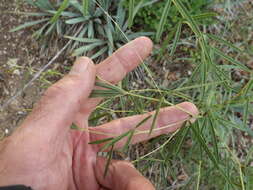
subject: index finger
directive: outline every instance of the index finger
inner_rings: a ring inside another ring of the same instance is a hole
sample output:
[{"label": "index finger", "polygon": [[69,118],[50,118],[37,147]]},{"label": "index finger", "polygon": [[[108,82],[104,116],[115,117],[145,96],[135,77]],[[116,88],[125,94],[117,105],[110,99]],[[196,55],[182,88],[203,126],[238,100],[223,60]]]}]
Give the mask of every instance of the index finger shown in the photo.
[{"label": "index finger", "polygon": [[97,66],[97,75],[103,79],[111,83],[116,83],[122,80],[128,72],[132,71],[135,68],[151,53],[152,47],[152,42],[149,38],[145,37],[139,37],[119,49],[113,54],[98,65]]},{"label": "index finger", "polygon": [[[96,66],[96,75],[104,80],[109,82],[115,84],[122,80],[126,75],[128,73],[137,67],[151,52],[153,44],[151,40],[149,38],[145,37],[140,37],[128,43],[119,49],[109,57],[102,62]],[[83,114],[89,114],[96,106],[101,100],[101,98],[90,98],[82,108],[80,111]]]}]

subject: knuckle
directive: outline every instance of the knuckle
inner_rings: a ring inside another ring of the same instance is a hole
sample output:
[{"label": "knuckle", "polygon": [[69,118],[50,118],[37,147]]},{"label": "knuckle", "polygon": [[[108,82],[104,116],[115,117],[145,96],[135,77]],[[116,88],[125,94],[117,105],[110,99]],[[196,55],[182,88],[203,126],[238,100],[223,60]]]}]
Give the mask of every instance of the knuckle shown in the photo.
[{"label": "knuckle", "polygon": [[134,50],[130,49],[127,52],[126,50],[124,56],[119,53],[116,52],[115,55],[115,59],[119,60],[118,61],[122,66],[126,72],[128,72],[132,70],[132,62],[131,62],[127,59],[125,58],[130,57],[134,57],[136,56],[136,52]]},{"label": "knuckle", "polygon": [[49,88],[43,95],[49,98],[54,98],[60,96],[63,98],[68,98],[69,95],[72,90],[77,89],[79,82],[78,77],[77,77],[73,75],[67,75],[61,80],[54,84],[50,87]]},{"label": "knuckle", "polygon": [[126,189],[136,189],[141,185],[139,184],[143,184],[143,179],[144,181],[143,177],[139,176],[137,176],[128,181],[127,186],[126,184]]},{"label": "knuckle", "polygon": [[77,58],[76,62],[87,62],[91,64],[93,64],[92,58],[91,60],[89,57],[83,56],[78,58]]},{"label": "knuckle", "polygon": [[61,96],[66,96],[66,87],[65,87],[62,85],[60,85],[56,83],[57,84],[52,85],[44,94],[43,97],[46,98],[50,98],[48,99],[55,98]]}]

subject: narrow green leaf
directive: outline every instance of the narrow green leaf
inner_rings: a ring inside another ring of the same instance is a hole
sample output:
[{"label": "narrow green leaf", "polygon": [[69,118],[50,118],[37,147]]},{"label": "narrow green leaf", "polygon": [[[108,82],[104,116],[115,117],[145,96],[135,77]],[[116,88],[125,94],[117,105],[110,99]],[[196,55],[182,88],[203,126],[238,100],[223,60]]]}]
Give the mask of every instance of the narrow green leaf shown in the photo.
[{"label": "narrow green leaf", "polygon": [[81,16],[83,17],[78,17],[66,20],[65,23],[68,24],[76,24],[82,22],[88,21],[89,19],[89,17],[85,17]]},{"label": "narrow green leaf", "polygon": [[248,151],[247,155],[245,159],[245,165],[251,164],[250,163],[250,162],[253,156],[253,146],[251,146],[251,147]]},{"label": "narrow green leaf", "polygon": [[73,129],[77,130],[79,127],[73,123],[72,124],[70,127],[72,129]]},{"label": "narrow green leaf", "polygon": [[249,106],[250,102],[248,98],[246,101],[246,103],[243,113],[243,122],[244,126],[247,126],[247,124],[249,113]]},{"label": "narrow green leaf", "polygon": [[157,3],[157,0],[153,0],[147,1],[145,0],[141,0],[134,8],[133,19],[140,10],[141,9],[147,6],[151,6],[152,4]]},{"label": "narrow green leaf", "polygon": [[96,122],[96,124],[98,120],[99,122],[99,118],[100,119],[107,116],[108,117],[109,116],[110,118],[110,113],[100,113],[102,114],[97,114],[94,116],[90,118],[89,119],[89,123],[92,122]]},{"label": "narrow green leaf", "polygon": [[70,0],[70,5],[71,5],[82,14],[83,14],[83,8],[81,4],[80,5],[79,1],[75,0]]},{"label": "narrow green leaf", "polygon": [[161,60],[167,52],[167,48],[169,44],[170,40],[172,40],[173,37],[176,32],[177,28],[177,24],[172,30],[171,28],[171,31],[167,34],[165,38],[161,43],[162,43],[161,46],[160,50],[159,51],[159,55],[157,59],[157,61]]},{"label": "narrow green leaf", "polygon": [[252,71],[246,66],[242,63],[236,60],[235,60],[232,58],[228,56],[218,49],[214,47],[212,47],[210,46],[215,53],[223,58],[228,61],[235,65],[238,65],[236,66],[240,67],[240,69],[244,71],[249,72],[251,73]]},{"label": "narrow green leaf", "polygon": [[108,47],[110,50],[109,56],[110,55],[113,53],[114,47],[114,42],[111,28],[108,26],[105,28],[106,36],[108,39]]},{"label": "narrow green leaf", "polygon": [[229,116],[230,120],[227,120],[218,116],[219,115],[216,115],[216,119],[225,126],[230,126],[238,130],[240,130],[246,132],[252,137],[253,137],[253,130],[249,128],[244,126],[243,124],[241,125],[232,121],[231,116],[230,118]]},{"label": "narrow green leaf", "polygon": [[78,56],[94,49],[95,48],[100,47],[98,46],[104,45],[104,42],[97,42],[99,43],[94,43],[87,45],[81,47],[74,50],[73,55],[74,56]]},{"label": "narrow green leaf", "polygon": [[127,142],[124,147],[123,149],[127,149],[126,148],[129,144],[130,143],[136,129],[146,122],[146,121],[152,117],[153,116],[148,116],[145,118],[136,125],[133,129],[126,132],[122,134],[117,137],[116,137],[108,143],[103,146],[100,151],[103,151],[107,149],[111,146],[112,146],[119,141],[125,137],[128,136],[128,138]]},{"label": "narrow green leaf", "polygon": [[198,175],[197,180],[197,185],[196,190],[199,190],[200,185],[201,171],[202,161],[199,161]]},{"label": "narrow green leaf", "polygon": [[193,132],[201,146],[204,150],[210,159],[213,163],[215,167],[219,170],[223,177],[230,183],[235,184],[233,183],[232,183],[228,176],[227,176],[223,170],[219,165],[215,157],[212,152],[211,152],[206,144],[205,140],[204,139],[200,133],[194,128],[196,127],[193,127],[191,128]]},{"label": "narrow green leaf", "polygon": [[62,21],[58,20],[56,23],[56,30],[58,35],[61,36],[63,35],[63,32]]},{"label": "narrow green leaf", "polygon": [[174,4],[180,13],[183,17],[184,18],[188,21],[188,25],[190,26],[193,31],[197,36],[198,37],[202,36],[202,34],[194,19],[193,18],[189,13],[184,5],[181,0],[172,0]]},{"label": "narrow green leaf", "polygon": [[136,129],[141,126],[146,122],[148,121],[146,120],[148,120],[153,116],[151,115],[148,116],[138,123],[134,128],[135,129]]},{"label": "narrow green leaf", "polygon": [[116,32],[120,34],[119,28],[123,29],[122,28],[125,22],[125,19],[126,11],[124,11],[124,9],[122,5],[124,3],[122,0],[121,4],[120,2],[117,9],[116,20],[115,20],[119,27],[116,27]]},{"label": "narrow green leaf", "polygon": [[201,134],[199,134],[199,131],[198,131],[193,127],[191,128],[195,136],[197,137],[198,141],[209,157],[212,161],[215,166],[219,169],[219,166],[216,159],[215,158],[215,157],[209,149],[208,146],[207,146],[205,141]]},{"label": "narrow green leaf", "polygon": [[136,33],[129,34],[128,37],[129,40],[132,40],[138,37],[143,36],[151,36],[155,33],[153,32],[134,32]]},{"label": "narrow green leaf", "polygon": [[49,13],[39,12],[17,12],[19,13],[14,13],[20,15],[32,16],[36,17],[39,16],[37,17],[45,16],[49,16],[50,14]]},{"label": "narrow green leaf", "polygon": [[68,11],[64,11],[60,14],[63,16],[68,17],[77,17],[81,15],[75,12]]},{"label": "narrow green leaf", "polygon": [[171,0],[167,0],[167,2],[164,8],[161,19],[160,20],[158,28],[156,34],[156,40],[157,42],[160,41],[162,34],[163,33],[166,20],[171,6]]},{"label": "narrow green leaf", "polygon": [[111,98],[115,97],[121,94],[119,94],[119,93],[112,90],[93,90],[90,96],[90,98],[99,98],[97,97],[104,98],[109,98],[107,97]]},{"label": "narrow green leaf", "polygon": [[64,36],[64,37],[69,39],[72,40],[85,43],[95,43],[102,42],[102,40],[93,38],[81,38],[68,36]]},{"label": "narrow green leaf", "polygon": [[151,127],[149,133],[150,136],[152,132],[156,125],[158,115],[160,111],[160,109],[164,100],[164,98],[162,97],[159,102],[155,113],[152,121]]},{"label": "narrow green leaf", "polygon": [[40,29],[35,32],[34,32],[32,36],[36,38],[36,39],[41,37],[44,32],[44,30],[51,24],[49,21],[43,25]]},{"label": "narrow green leaf", "polygon": [[108,49],[108,47],[103,47],[103,48],[93,55],[92,54],[91,59],[96,59],[98,57],[103,55]]},{"label": "narrow green leaf", "polygon": [[208,18],[212,18],[213,17],[218,16],[218,14],[214,12],[206,12],[208,13],[203,13],[195,15],[194,15],[191,17],[195,20],[203,20]]},{"label": "narrow green leaf", "polygon": [[100,150],[102,152],[112,146],[119,141],[130,134],[131,133],[131,129],[130,131],[128,131],[122,134],[117,137],[116,137],[108,143],[103,146]]},{"label": "narrow green leaf", "polygon": [[46,10],[53,9],[53,7],[50,1],[48,0],[35,0],[37,1],[33,0],[25,0],[26,2],[43,10]]},{"label": "narrow green leaf", "polygon": [[139,11],[141,9],[147,6],[151,6],[153,4],[157,2],[157,0],[153,0],[147,1],[145,0],[141,0],[134,8],[133,15],[133,19]]},{"label": "narrow green leaf", "polygon": [[[76,37],[81,38],[83,38],[87,32],[88,27],[87,29],[87,27],[83,27],[83,28],[80,32]],[[72,50],[76,49],[77,46],[81,44],[79,43],[81,42],[75,41],[72,46],[71,48],[70,46],[70,51],[74,51]]]},{"label": "narrow green leaf", "polygon": [[[134,5],[133,15],[133,19],[135,17],[139,10],[143,7],[144,7],[143,4],[144,6],[144,1],[146,0],[141,0],[135,7]],[[129,6],[130,8],[130,5]]]},{"label": "narrow green leaf", "polygon": [[58,19],[63,11],[68,7],[69,1],[70,0],[64,0],[59,8],[55,14],[51,19],[50,21],[51,23],[55,23]]},{"label": "narrow green leaf", "polygon": [[93,22],[91,19],[88,24],[88,38],[94,38],[94,29]]},{"label": "narrow green leaf", "polygon": [[175,140],[175,157],[176,157],[181,149],[182,146],[184,141],[185,141],[185,139],[189,131],[190,127],[186,126],[183,126],[180,130],[181,131],[181,135],[178,135]]},{"label": "narrow green leaf", "polygon": [[247,84],[243,87],[241,94],[242,95],[246,96],[253,88],[253,79],[252,79],[250,80],[249,80]]},{"label": "narrow green leaf", "polygon": [[103,87],[104,88],[113,90],[118,93],[121,94],[125,94],[126,92],[122,89],[116,86],[109,83],[97,82],[94,84],[99,87]]},{"label": "narrow green leaf", "polygon": [[112,145],[110,150],[109,153],[109,154],[105,167],[104,176],[103,174],[104,178],[105,178],[108,172],[109,167],[112,159],[113,151],[114,146]]},{"label": "narrow green leaf", "polygon": [[101,144],[108,141],[110,141],[114,138],[106,138],[104,139],[103,139],[95,141],[89,142],[89,144]]},{"label": "narrow green leaf", "polygon": [[240,67],[236,65],[219,65],[218,67],[225,70],[238,69],[240,69]]},{"label": "narrow green leaf", "polygon": [[48,29],[46,30],[45,35],[46,36],[52,32],[56,26],[56,23],[52,23]]},{"label": "narrow green leaf", "polygon": [[[61,16],[68,17],[78,17],[81,15],[79,14],[74,12],[66,11],[62,11],[61,14]],[[46,12],[54,15],[58,12],[54,10],[46,10]]]},{"label": "narrow green leaf", "polygon": [[83,15],[86,16],[89,14],[89,1],[91,0],[83,0]]},{"label": "narrow green leaf", "polygon": [[131,132],[129,133],[127,141],[124,146],[122,150],[124,151],[122,152],[125,152],[129,146],[129,145],[131,142],[133,136],[135,132],[135,130],[131,130]]},{"label": "narrow green leaf", "polygon": [[28,22],[21,25],[9,31],[11,32],[15,32],[28,27],[38,24],[42,23],[49,20],[48,18],[44,18],[46,19],[42,19],[35,21]]},{"label": "narrow green leaf", "polygon": [[129,0],[129,7],[128,12],[129,10],[128,24],[128,26],[130,29],[133,23],[134,14],[134,10],[135,0]]},{"label": "narrow green leaf", "polygon": [[211,131],[212,141],[214,144],[214,151],[217,162],[219,159],[219,157],[218,144],[215,132],[214,124],[213,120],[214,122],[215,118],[214,119],[210,113],[209,117],[208,117],[211,129],[210,129]]},{"label": "narrow green leaf", "polygon": [[215,35],[211,34],[205,34],[206,36],[216,41],[228,46],[229,47],[241,53],[243,53],[243,51],[239,48],[234,45],[226,40],[223,39]]},{"label": "narrow green leaf", "polygon": [[129,147],[129,145],[131,142],[131,141],[136,129],[141,126],[146,122],[148,121],[146,120],[148,120],[153,116],[151,115],[150,115],[146,117],[141,121],[131,130],[130,131],[129,135],[128,136],[127,142],[125,144],[123,148],[123,151],[127,150],[127,147]]},{"label": "narrow green leaf", "polygon": [[179,23],[178,23],[175,37],[172,47],[170,55],[171,57],[175,52],[177,45],[178,42],[181,34],[182,23],[180,20]]}]

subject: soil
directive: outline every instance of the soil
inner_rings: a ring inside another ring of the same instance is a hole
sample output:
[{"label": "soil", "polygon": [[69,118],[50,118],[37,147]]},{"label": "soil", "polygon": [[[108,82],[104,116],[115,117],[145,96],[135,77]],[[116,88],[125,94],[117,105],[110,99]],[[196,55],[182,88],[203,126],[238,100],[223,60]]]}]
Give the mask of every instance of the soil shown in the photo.
[{"label": "soil", "polygon": [[[18,10],[24,10],[31,11],[31,7],[25,5],[17,0],[7,0],[9,1],[0,0],[0,13],[1,11],[0,20],[0,68],[0,105],[2,105],[19,90],[24,86],[31,77],[34,71],[35,71],[47,62],[47,58],[41,55],[40,56],[39,45],[31,36],[32,32],[31,30],[22,30],[18,32],[11,33],[10,30],[23,23],[28,19],[21,15],[17,14]],[[32,85],[21,95],[0,112],[0,139],[5,136],[10,134],[29,112],[43,90],[36,85]]]}]

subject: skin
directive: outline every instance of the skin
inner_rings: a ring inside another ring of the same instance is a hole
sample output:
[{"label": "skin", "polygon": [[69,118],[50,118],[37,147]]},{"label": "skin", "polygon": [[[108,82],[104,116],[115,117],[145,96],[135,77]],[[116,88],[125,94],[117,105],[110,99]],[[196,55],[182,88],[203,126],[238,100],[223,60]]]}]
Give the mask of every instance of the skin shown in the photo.
[{"label": "skin", "polygon": [[[109,168],[106,178],[103,177],[106,160],[97,156],[97,153],[101,145],[93,145],[87,144],[91,141],[111,137],[103,133],[120,135],[132,128],[142,120],[155,112],[123,118],[98,126],[90,128],[88,125],[88,117],[95,107],[101,100],[100,98],[89,98],[90,93],[94,89],[95,75],[114,84],[123,79],[126,74],[134,69],[140,62],[140,56],[143,60],[150,54],[152,47],[152,43],[147,37],[140,37],[129,43],[117,51],[111,56],[98,65],[95,66],[89,58],[85,57],[79,58],[75,63],[69,74],[49,88],[35,107],[32,112],[11,136],[3,140],[0,144],[0,186],[16,184],[24,184],[31,187],[36,190],[53,190],[57,189],[84,190],[100,190],[104,189],[123,190],[151,190],[155,189],[153,185],[136,170],[129,162],[121,161],[113,161]],[[132,144],[147,140],[156,136],[174,131],[180,127],[185,119],[190,119],[189,113],[196,116],[199,112],[193,103],[185,102],[175,106],[161,109],[157,121],[157,128],[163,127],[172,123],[177,123],[171,127],[154,131],[152,135],[144,134],[133,136]],[[74,123],[81,128],[92,130],[92,134],[84,131],[70,130],[71,123]],[[142,130],[148,130],[153,120],[151,119],[137,129]],[[115,149],[122,147],[125,141],[124,139],[115,145]],[[183,108],[187,113],[177,107]]]}]

